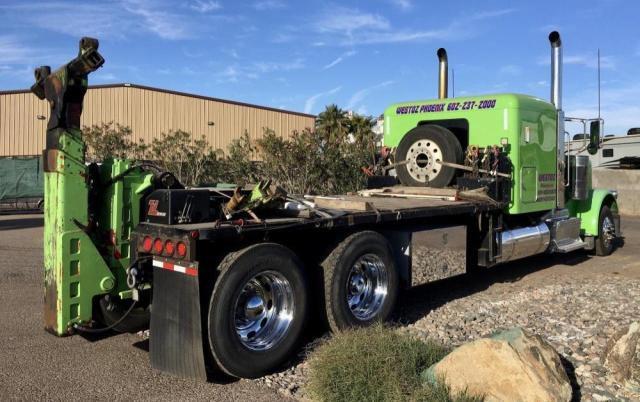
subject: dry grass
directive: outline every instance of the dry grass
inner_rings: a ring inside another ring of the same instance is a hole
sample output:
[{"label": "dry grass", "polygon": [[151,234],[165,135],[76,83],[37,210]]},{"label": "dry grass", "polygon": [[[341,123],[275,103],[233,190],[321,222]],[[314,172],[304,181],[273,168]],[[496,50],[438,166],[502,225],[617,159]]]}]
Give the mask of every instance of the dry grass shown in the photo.
[{"label": "dry grass", "polygon": [[424,386],[420,376],[421,372],[447,355],[447,349],[434,342],[423,342],[380,325],[367,328],[347,331],[334,335],[332,339],[317,349],[310,358],[310,376],[308,391],[312,399],[320,401],[444,401],[469,402],[483,400],[465,394],[452,396],[449,388],[442,383]]}]

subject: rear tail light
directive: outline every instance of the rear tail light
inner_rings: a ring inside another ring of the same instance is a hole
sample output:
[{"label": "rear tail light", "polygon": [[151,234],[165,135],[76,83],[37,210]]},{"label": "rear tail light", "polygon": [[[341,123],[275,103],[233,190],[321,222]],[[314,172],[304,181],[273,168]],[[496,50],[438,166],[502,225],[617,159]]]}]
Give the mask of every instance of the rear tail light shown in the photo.
[{"label": "rear tail light", "polygon": [[175,248],[174,244],[171,240],[167,240],[164,244],[164,249],[165,253],[167,256],[171,256],[174,254]]},{"label": "rear tail light", "polygon": [[164,245],[161,239],[157,238],[154,241],[153,245],[153,249],[155,254],[162,254],[164,247]]},{"label": "rear tail light", "polygon": [[150,236],[145,236],[142,243],[142,247],[143,251],[149,253],[152,251],[153,245],[153,241]]},{"label": "rear tail light", "polygon": [[187,248],[186,244],[182,242],[178,242],[176,247],[177,253],[180,258],[184,258],[186,256],[187,252]]}]

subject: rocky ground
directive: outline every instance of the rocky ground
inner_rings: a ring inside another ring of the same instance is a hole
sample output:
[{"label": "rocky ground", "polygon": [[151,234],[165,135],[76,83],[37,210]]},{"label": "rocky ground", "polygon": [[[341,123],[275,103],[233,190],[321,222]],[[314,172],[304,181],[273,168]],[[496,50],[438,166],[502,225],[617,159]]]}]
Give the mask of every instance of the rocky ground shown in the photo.
[{"label": "rocky ground", "polygon": [[[574,399],[587,401],[628,400],[640,400],[640,390],[628,389],[614,380],[601,361],[607,342],[615,332],[634,321],[640,320],[640,265],[636,259],[639,250],[636,239],[640,237],[640,221],[632,220],[627,223],[626,244],[608,258],[590,256],[582,252],[566,255],[533,257],[496,268],[477,276],[459,276],[415,287],[399,303],[397,321],[399,330],[422,339],[435,339],[446,345],[453,347],[503,329],[519,326],[540,335],[549,342],[561,356],[574,390]],[[416,247],[413,254],[414,282],[423,283],[460,273],[464,255],[453,250]],[[285,371],[255,381],[293,397],[305,399],[304,386],[307,373],[307,365],[301,356],[299,363]]]}]

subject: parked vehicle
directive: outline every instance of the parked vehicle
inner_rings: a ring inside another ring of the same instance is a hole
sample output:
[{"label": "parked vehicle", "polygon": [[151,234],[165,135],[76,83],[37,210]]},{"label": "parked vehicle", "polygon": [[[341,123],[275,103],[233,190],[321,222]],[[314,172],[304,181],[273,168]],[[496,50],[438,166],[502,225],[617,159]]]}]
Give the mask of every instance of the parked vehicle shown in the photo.
[{"label": "parked vehicle", "polygon": [[[525,95],[507,94],[447,98],[446,52],[441,48],[439,99],[393,104],[384,113],[384,145],[393,148],[395,168],[404,188],[373,190],[362,194],[306,199],[289,195],[268,181],[249,189],[185,189],[172,175],[153,166],[125,160],[110,160],[85,166],[80,116],[88,75],[104,64],[96,39],[82,38],[79,56],[53,73],[47,66],[37,69],[33,93],[51,104],[44,163],[45,179],[45,329],[57,335],[109,330],[132,331],[150,325],[150,357],[152,366],[167,372],[202,379],[214,368],[236,377],[259,377],[276,369],[294,354],[308,323],[324,321],[335,331],[389,319],[401,289],[411,286],[412,235],[417,231],[452,227],[464,229],[467,270],[478,270],[533,255],[587,249],[605,257],[613,251],[620,226],[615,192],[591,188],[589,157],[564,153],[564,115],[561,102],[562,54],[560,35],[556,31],[549,35],[552,57],[552,102]],[[589,150],[598,150],[601,124],[591,124]]]}]

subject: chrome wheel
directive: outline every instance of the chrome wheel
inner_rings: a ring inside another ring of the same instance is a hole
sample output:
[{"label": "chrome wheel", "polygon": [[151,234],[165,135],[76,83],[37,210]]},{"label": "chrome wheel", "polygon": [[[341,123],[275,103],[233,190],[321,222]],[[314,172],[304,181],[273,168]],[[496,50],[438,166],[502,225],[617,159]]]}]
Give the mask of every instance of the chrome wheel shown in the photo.
[{"label": "chrome wheel", "polygon": [[405,156],[407,163],[407,169],[410,176],[414,179],[420,182],[427,182],[434,179],[440,172],[442,165],[436,162],[442,160],[442,152],[438,144],[431,140],[426,139],[422,139],[413,143],[409,148]]},{"label": "chrome wheel", "polygon": [[609,216],[605,216],[603,220],[602,225],[602,233],[604,245],[607,249],[611,243],[615,238],[615,225]]},{"label": "chrome wheel", "polygon": [[294,314],[295,306],[292,286],[282,274],[274,271],[265,271],[256,275],[246,282],[235,303],[235,330],[242,344],[249,349],[257,351],[270,349],[276,345],[282,340],[289,329]]},{"label": "chrome wheel", "polygon": [[358,259],[351,268],[347,282],[347,300],[350,310],[357,319],[363,321],[369,320],[375,317],[380,311],[388,292],[388,277],[387,268],[381,258],[374,254],[365,254]]}]

